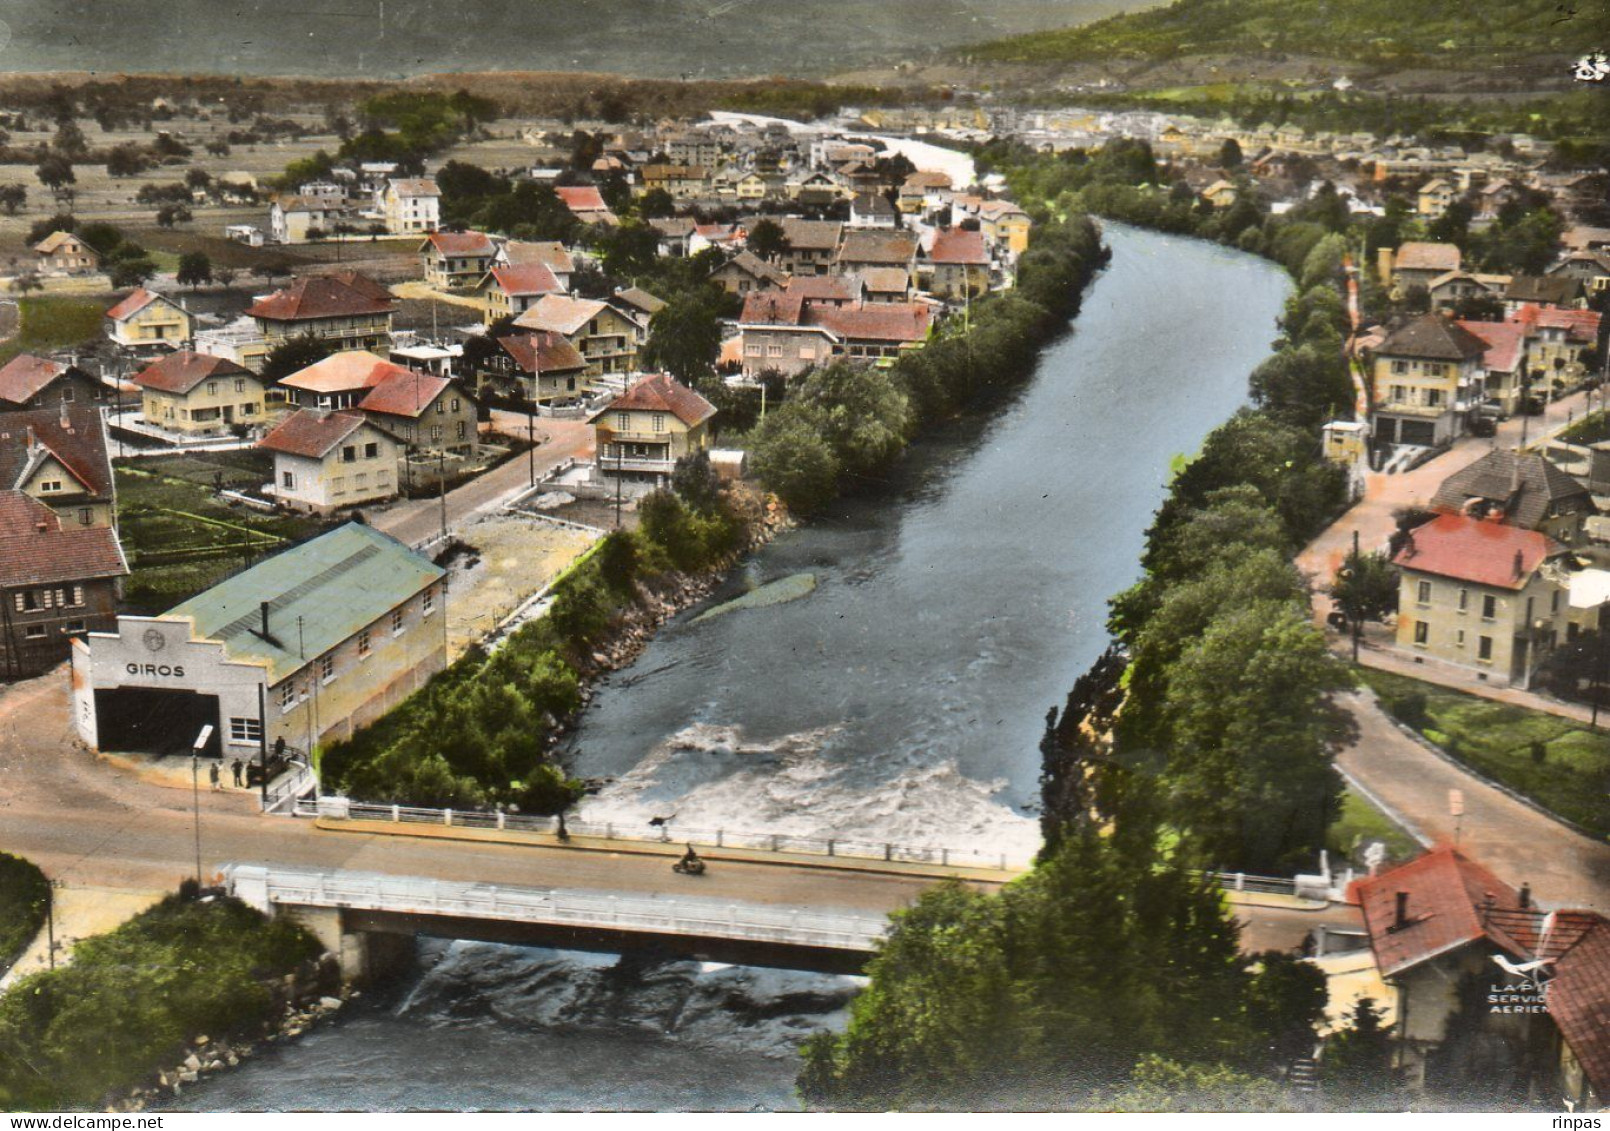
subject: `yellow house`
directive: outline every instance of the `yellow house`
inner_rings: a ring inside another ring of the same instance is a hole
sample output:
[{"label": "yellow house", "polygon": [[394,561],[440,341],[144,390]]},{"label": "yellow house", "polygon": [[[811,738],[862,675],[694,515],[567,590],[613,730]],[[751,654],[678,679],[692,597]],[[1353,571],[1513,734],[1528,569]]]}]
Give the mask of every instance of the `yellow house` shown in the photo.
[{"label": "yellow house", "polygon": [[484,306],[486,320],[489,325],[503,318],[517,316],[529,309],[545,295],[563,293],[564,289],[552,271],[543,263],[529,263],[516,266],[495,266],[481,278],[476,291]]},{"label": "yellow house", "polygon": [[598,468],[602,473],[632,479],[669,477],[678,459],[709,447],[708,423],[717,410],[700,394],[663,373],[642,379],[590,420],[595,429]]},{"label": "yellow house", "polygon": [[18,490],[45,504],[60,517],[64,526],[104,527],[114,525],[115,486],[107,448],[105,426],[99,409],[94,404],[62,404],[45,408],[0,413],[0,490]]},{"label": "yellow house", "polygon": [[255,426],[264,423],[264,384],[255,374],[230,360],[182,350],[158,360],[136,375],[133,382],[141,389],[143,417],[149,425],[189,435],[228,431],[235,426]]},{"label": "yellow house", "polygon": [[1556,559],[1565,549],[1541,532],[1459,514],[1444,514],[1413,530],[1393,560],[1401,571],[1396,647],[1419,663],[1429,659],[1466,670],[1476,681],[1526,688],[1543,655],[1552,648],[1570,614],[1568,573]]},{"label": "yellow house", "polygon": [[1004,246],[1011,255],[1021,255],[1028,247],[1031,224],[1030,217],[1022,208],[1010,201],[986,201],[979,208],[980,227],[988,239],[998,247]]},{"label": "yellow house", "polygon": [[1428,182],[1417,191],[1417,213],[1423,218],[1436,219],[1444,215],[1457,197],[1457,192],[1451,183],[1441,178],[1437,178]]},{"label": "yellow house", "polygon": [[1374,438],[1379,441],[1432,447],[1447,443],[1464,433],[1467,416],[1483,396],[1485,341],[1443,315],[1426,313],[1394,331],[1375,349],[1372,369]]},{"label": "yellow house", "polygon": [[572,343],[587,361],[587,376],[631,372],[637,368],[637,351],[644,338],[643,326],[606,302],[551,294],[543,296],[515,320],[514,327],[525,330],[558,332]]},{"label": "yellow house", "polygon": [[180,303],[141,286],[106,312],[111,324],[110,338],[118,344],[136,349],[158,345],[165,345],[175,349],[183,348],[192,338],[192,318]]}]

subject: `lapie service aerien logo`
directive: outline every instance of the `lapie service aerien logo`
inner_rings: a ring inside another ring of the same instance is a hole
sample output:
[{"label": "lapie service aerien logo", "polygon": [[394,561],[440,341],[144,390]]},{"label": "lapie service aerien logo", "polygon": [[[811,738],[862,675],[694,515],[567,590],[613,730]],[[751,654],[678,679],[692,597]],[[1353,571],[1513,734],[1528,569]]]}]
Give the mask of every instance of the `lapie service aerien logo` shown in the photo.
[{"label": "lapie service aerien logo", "polygon": [[1503,954],[1495,954],[1492,961],[1508,975],[1507,982],[1490,984],[1486,1000],[1492,1013],[1548,1013],[1547,986],[1553,976],[1552,959],[1546,958],[1516,963]]}]

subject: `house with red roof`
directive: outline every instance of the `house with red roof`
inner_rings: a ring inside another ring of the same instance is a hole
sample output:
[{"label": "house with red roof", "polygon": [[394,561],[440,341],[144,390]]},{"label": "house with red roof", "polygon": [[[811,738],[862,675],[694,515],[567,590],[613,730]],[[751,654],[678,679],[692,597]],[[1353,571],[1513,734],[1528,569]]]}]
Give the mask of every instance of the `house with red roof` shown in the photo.
[{"label": "house with red roof", "polygon": [[357,408],[375,425],[395,438],[409,451],[473,455],[478,441],[478,406],[474,399],[454,381],[427,373],[405,370],[387,376],[373,387],[357,404]]},{"label": "house with red roof", "polygon": [[717,411],[703,396],[664,373],[639,380],[589,421],[595,429],[598,470],[605,475],[640,481],[662,482],[670,476],[678,459],[709,448],[709,423]]},{"label": "house with red roof", "polygon": [[324,514],[348,507],[395,498],[398,485],[398,464],[402,449],[399,442],[358,410],[299,409],[270,431],[256,446],[274,455],[273,495],[277,503],[287,509]]},{"label": "house with red roof", "polygon": [[1487,347],[1482,359],[1483,387],[1486,403],[1495,405],[1511,416],[1518,410],[1527,374],[1527,335],[1525,325],[1511,321],[1499,322],[1460,320],[1457,324],[1463,329],[1481,339]]},{"label": "house with red roof", "polygon": [[94,404],[104,399],[107,391],[104,385],[78,366],[29,354],[19,354],[0,368],[0,413],[29,409],[49,408],[59,404]]},{"label": "house with red roof", "polygon": [[577,220],[585,224],[618,224],[618,219],[604,200],[598,188],[590,185],[555,186],[554,191],[561,201]]},{"label": "house with red roof", "polygon": [[555,331],[520,331],[496,337],[498,352],[488,359],[486,380],[500,392],[530,402],[544,404],[590,393],[595,385],[589,380],[587,360],[570,341]]},{"label": "house with red roof", "polygon": [[730,294],[743,296],[752,292],[784,286],[789,278],[782,270],[751,252],[743,249],[708,275],[709,281],[719,286]]},{"label": "house with red roof", "polygon": [[183,349],[149,364],[132,379],[141,392],[142,415],[147,424],[188,436],[224,433],[238,426],[253,427],[265,423],[265,385],[258,376],[236,362]]},{"label": "house with red roof", "polygon": [[1553,648],[1570,617],[1569,582],[1565,547],[1539,531],[1504,523],[1501,510],[1484,519],[1459,513],[1444,514],[1410,531],[1392,562],[1401,570],[1395,647],[1418,663],[1432,661],[1454,666],[1480,682],[1526,688],[1543,655]]},{"label": "house with red roof", "polygon": [[106,315],[110,323],[109,336],[115,342],[131,350],[147,352],[164,348],[181,349],[192,339],[193,325],[191,317],[182,302],[139,286],[122,300],[109,309]]},{"label": "house with red roof", "polygon": [[1348,898],[1359,905],[1379,975],[1394,992],[1399,1065],[1411,1085],[1477,1090],[1498,1099],[1531,1098],[1553,1105],[1566,1098],[1582,1109],[1597,1109],[1610,1094],[1610,921],[1593,911],[1539,907],[1526,884],[1516,889],[1456,846],[1440,846],[1405,864],[1353,883]]},{"label": "house with red roof", "polygon": [[933,327],[933,308],[925,303],[863,302],[836,304],[813,301],[806,287],[749,294],[739,321],[743,373],[751,377],[768,370],[790,377],[840,356],[887,365],[903,351],[922,347]]},{"label": "house with red roof", "polygon": [[64,520],[55,510],[21,490],[0,489],[0,601],[5,602],[0,622],[0,679],[15,680],[40,674],[69,656],[72,639],[91,631],[105,631],[115,626],[122,579],[129,571],[115,531],[106,525],[84,525]]},{"label": "house with red roof", "polygon": [[615,303],[557,294],[542,296],[514,321],[517,329],[561,333],[587,359],[589,376],[631,372],[637,369],[638,349],[646,340],[646,322]]},{"label": "house with red roof", "polygon": [[1549,387],[1556,395],[1574,388],[1589,376],[1583,355],[1600,347],[1604,331],[1603,315],[1597,310],[1572,309],[1526,304],[1519,307],[1509,320],[1524,328],[1528,354],[1527,362],[1539,392]]},{"label": "house with red roof", "polygon": [[982,297],[989,290],[991,261],[982,231],[951,227],[936,230],[919,266],[919,278],[923,280],[923,289],[940,298],[952,300]]},{"label": "house with red roof", "polygon": [[481,277],[476,285],[476,295],[484,304],[486,322],[490,325],[503,318],[518,316],[526,311],[545,295],[565,293],[565,288],[547,265],[539,261],[517,265],[494,266]]},{"label": "house with red roof", "polygon": [[354,408],[372,389],[389,377],[406,375],[414,371],[365,350],[345,350],[332,354],[279,380],[288,403],[297,407],[332,409]]},{"label": "house with red roof", "polygon": [[106,423],[94,404],[59,404],[52,408],[37,408],[22,412],[0,413],[0,491],[20,491],[44,503],[72,526],[111,526],[118,493],[106,444]]},{"label": "house with red roof", "polygon": [[434,231],[427,236],[419,247],[423,277],[427,284],[442,289],[472,288],[484,277],[494,261],[497,249],[491,237],[484,233],[472,231],[464,232]]},{"label": "house with red roof", "polygon": [[266,353],[288,339],[309,336],[335,344],[338,349],[389,349],[395,302],[385,287],[358,272],[347,272],[301,278],[290,286],[258,299],[245,312],[257,325]]}]

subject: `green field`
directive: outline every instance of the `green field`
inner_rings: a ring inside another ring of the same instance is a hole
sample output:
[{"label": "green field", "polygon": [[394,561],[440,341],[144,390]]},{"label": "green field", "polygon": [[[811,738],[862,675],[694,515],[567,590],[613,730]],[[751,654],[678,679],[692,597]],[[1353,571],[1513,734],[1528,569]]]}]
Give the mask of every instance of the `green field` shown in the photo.
[{"label": "green field", "polygon": [[[1565,718],[1483,698],[1373,669],[1360,669],[1361,678],[1379,694],[1383,707],[1463,763],[1599,836],[1610,836],[1610,736]],[[1423,716],[1417,708],[1421,697],[1424,701]]]},{"label": "green field", "polygon": [[125,586],[125,603],[130,611],[152,614],[161,612],[286,543],[318,531],[321,523],[310,518],[263,512],[218,498],[216,488],[239,489],[265,483],[271,474],[271,461],[265,452],[247,451],[177,455],[121,460],[116,465],[120,533],[132,572]]},{"label": "green field", "polygon": [[24,352],[41,353],[75,345],[90,339],[99,339],[102,335],[107,305],[104,300],[63,296],[34,296],[20,299],[19,306],[21,321],[19,334],[0,346],[0,364]]},{"label": "green field", "polygon": [[1390,862],[1408,861],[1419,853],[1421,846],[1372,803],[1350,788],[1343,793],[1341,813],[1328,832],[1326,847],[1334,854],[1356,864],[1363,864],[1363,850],[1368,843],[1376,840],[1385,844]]}]

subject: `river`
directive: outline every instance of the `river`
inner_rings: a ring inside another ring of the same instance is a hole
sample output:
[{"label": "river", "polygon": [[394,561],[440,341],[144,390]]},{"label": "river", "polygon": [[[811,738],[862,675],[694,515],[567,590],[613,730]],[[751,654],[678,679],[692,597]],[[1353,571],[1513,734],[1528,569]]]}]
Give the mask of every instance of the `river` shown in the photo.
[{"label": "river", "polygon": [[[1112,264],[1094,283],[1074,330],[1048,347],[1030,384],[989,418],[961,422],[922,440],[890,482],[766,546],[705,606],[673,619],[634,664],[606,681],[566,752],[576,773],[615,780],[584,805],[585,815],[629,824],[657,816],[708,828],[782,831],[1033,853],[1038,747],[1045,714],[1105,647],[1106,598],[1135,581],[1146,529],[1165,492],[1171,464],[1244,401],[1248,371],[1267,353],[1290,281],[1276,266],[1214,245],[1109,225]],[[796,1041],[815,1028],[839,1028],[855,980],[676,963],[642,969],[571,953],[473,944],[422,943],[422,971],[410,987],[186,1094],[185,1108],[771,1108],[790,1105]],[[701,618],[712,606],[784,578],[784,598]]]}]

